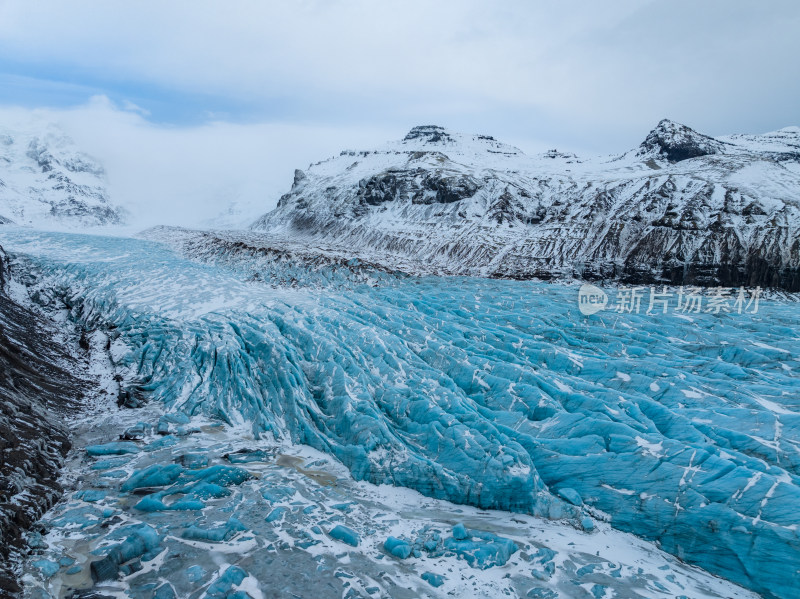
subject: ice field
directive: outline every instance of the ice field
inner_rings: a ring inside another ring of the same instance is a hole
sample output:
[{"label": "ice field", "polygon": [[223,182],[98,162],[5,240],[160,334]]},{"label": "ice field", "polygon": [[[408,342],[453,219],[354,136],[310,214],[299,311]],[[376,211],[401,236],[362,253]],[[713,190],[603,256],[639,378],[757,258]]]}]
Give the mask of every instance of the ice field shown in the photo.
[{"label": "ice field", "polygon": [[[412,277],[378,272],[355,277],[346,269],[275,266],[268,276],[256,276],[256,265],[202,263],[151,240],[4,229],[0,244],[14,258],[15,294],[84,330],[92,365],[104,392],[90,396],[92,410],[71,426],[77,435],[65,476],[70,496],[45,516],[46,534],[32,536],[39,548],[26,567],[26,592],[33,598],[88,588],[117,597],[796,597],[800,588],[800,308],[797,303],[762,298],[757,314],[619,314],[608,311],[586,317],[578,309],[576,285],[456,277]],[[275,285],[274,269],[293,269]]]}]

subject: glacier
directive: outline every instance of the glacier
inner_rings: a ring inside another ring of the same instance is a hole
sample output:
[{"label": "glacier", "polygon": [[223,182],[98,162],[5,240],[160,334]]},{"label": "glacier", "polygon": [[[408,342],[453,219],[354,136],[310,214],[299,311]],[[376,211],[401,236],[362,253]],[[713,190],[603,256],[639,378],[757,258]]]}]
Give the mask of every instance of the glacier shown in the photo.
[{"label": "glacier", "polygon": [[[431,571],[433,563],[481,564],[488,554],[487,589],[530,587],[529,596],[599,596],[623,579],[628,596],[751,596],[738,587],[716,588],[683,561],[767,597],[795,597],[800,577],[800,404],[797,349],[800,318],[796,304],[765,298],[757,314],[579,314],[576,285],[463,277],[409,276],[340,263],[301,267],[294,263],[272,263],[268,274],[256,278],[246,259],[210,260],[150,240],[2,229],[0,240],[33,303],[41,309],[64,312],[108,360],[106,408],[93,417],[111,425],[80,428],[74,467],[83,472],[79,492],[49,515],[49,552],[60,546],[91,561],[103,557],[113,579],[147,581],[126,587],[132,597],[188,592],[169,570],[198,561],[192,577],[207,584],[207,596],[230,596],[254,585],[258,551],[280,561],[269,544],[305,549],[309,565],[342,597],[341,581],[347,579],[349,596],[402,596],[399,583],[351,580],[320,566],[320,546],[348,552],[354,571],[367,559],[421,561],[428,597],[458,590],[453,572]],[[675,558],[656,579],[631,567],[618,577],[608,545],[597,563],[567,559],[533,531],[536,526],[571,532],[576,540],[641,538]],[[33,588],[51,593],[98,584],[66,562],[54,573],[49,563],[29,570]],[[383,524],[370,505],[406,498],[405,488],[429,508],[408,511],[408,521]],[[506,582],[493,573],[517,564],[527,569],[524,584],[516,574]],[[165,560],[161,548],[179,546],[185,560]],[[487,524],[488,514],[509,513],[505,526]],[[217,560],[199,557],[213,545]],[[134,557],[121,563],[111,548]],[[240,563],[230,562],[234,553],[249,556]],[[295,457],[286,447],[306,447]]]}]

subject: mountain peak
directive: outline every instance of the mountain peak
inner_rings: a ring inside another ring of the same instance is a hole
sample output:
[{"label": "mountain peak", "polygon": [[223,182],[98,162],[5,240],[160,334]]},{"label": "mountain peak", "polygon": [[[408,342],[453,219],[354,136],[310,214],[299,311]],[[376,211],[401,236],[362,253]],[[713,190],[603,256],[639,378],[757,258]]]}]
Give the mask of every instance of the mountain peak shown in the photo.
[{"label": "mountain peak", "polygon": [[423,125],[413,127],[402,141],[419,141],[425,143],[431,143],[452,142],[454,140],[448,131],[443,127],[435,125]]},{"label": "mountain peak", "polygon": [[648,135],[640,146],[637,155],[657,155],[671,162],[675,162],[707,155],[721,153],[725,145],[711,137],[702,134],[687,126],[668,119],[662,119]]}]

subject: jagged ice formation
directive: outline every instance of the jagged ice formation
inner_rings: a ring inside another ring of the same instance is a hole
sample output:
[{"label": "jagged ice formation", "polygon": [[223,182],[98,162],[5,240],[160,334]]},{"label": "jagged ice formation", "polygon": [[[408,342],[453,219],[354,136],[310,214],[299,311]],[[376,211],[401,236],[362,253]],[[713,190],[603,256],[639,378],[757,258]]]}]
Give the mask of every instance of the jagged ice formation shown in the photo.
[{"label": "jagged ice formation", "polygon": [[797,514],[800,498],[800,408],[797,395],[797,306],[765,299],[758,314],[703,314],[686,316],[602,313],[589,318],[578,313],[575,287],[531,282],[464,278],[406,277],[377,272],[374,280],[344,275],[339,263],[310,268],[308,285],[272,287],[241,275],[257,265],[195,263],[152,241],[7,232],[3,240],[36,277],[33,297],[43,305],[65,300],[79,325],[109,334],[111,353],[131,395],[164,403],[172,412],[213,417],[268,438],[287,438],[335,455],[358,479],[410,487],[427,495],[486,508],[498,508],[581,522],[587,512],[651,541],[683,559],[771,597],[792,597],[800,554]]}]

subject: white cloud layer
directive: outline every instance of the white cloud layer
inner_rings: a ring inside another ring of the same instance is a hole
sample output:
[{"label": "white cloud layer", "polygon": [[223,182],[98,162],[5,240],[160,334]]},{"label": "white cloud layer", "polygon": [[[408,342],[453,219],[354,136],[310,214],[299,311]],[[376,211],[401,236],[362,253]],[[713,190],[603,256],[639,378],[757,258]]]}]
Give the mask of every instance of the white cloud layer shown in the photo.
[{"label": "white cloud layer", "polygon": [[[794,0],[674,0],[667,2],[640,0],[539,2],[458,0],[410,0],[178,1],[174,2],[89,0],[79,2],[4,0],[0,2],[0,105],[49,106],[80,144],[104,159],[116,189],[145,213],[202,203],[204,219],[217,198],[220,206],[232,199],[271,206],[290,183],[292,170],[351,146],[366,147],[400,136],[414,124],[439,124],[467,132],[487,133],[530,152],[545,146],[580,152],[620,152],[637,144],[660,118],[669,117],[710,134],[768,131],[800,122],[800,4]],[[204,115],[194,125],[166,126],[193,109]],[[119,109],[102,100],[86,101],[97,93],[113,98]]]},{"label": "white cloud layer", "polygon": [[192,226],[243,226],[274,207],[279,197],[290,189],[294,168],[305,168],[312,162],[337,154],[344,147],[368,147],[376,145],[387,137],[397,137],[397,132],[287,124],[236,124],[216,122],[194,127],[173,128],[150,123],[136,110],[121,110],[104,97],[98,95],[86,105],[70,109],[0,109],[0,123],[10,124],[35,131],[45,123],[55,123],[75,141],[79,149],[100,159],[105,166],[113,202],[126,208],[130,214],[130,225],[139,228],[161,224]]},{"label": "white cloud layer", "polygon": [[577,143],[594,147],[594,135],[622,129],[624,135],[638,134],[665,116],[717,133],[784,126],[796,123],[800,96],[800,4],[793,0],[724,0],[655,2],[651,0],[536,2],[526,1],[426,0],[308,0],[272,2],[253,0],[176,2],[85,0],[81,2],[6,0],[0,4],[0,52],[35,71],[44,68],[68,81],[155,87],[192,94],[210,94],[286,116],[294,120],[352,123],[363,119],[409,123],[436,118],[448,124],[500,127],[498,134],[558,138],[551,124],[570,129]]}]

